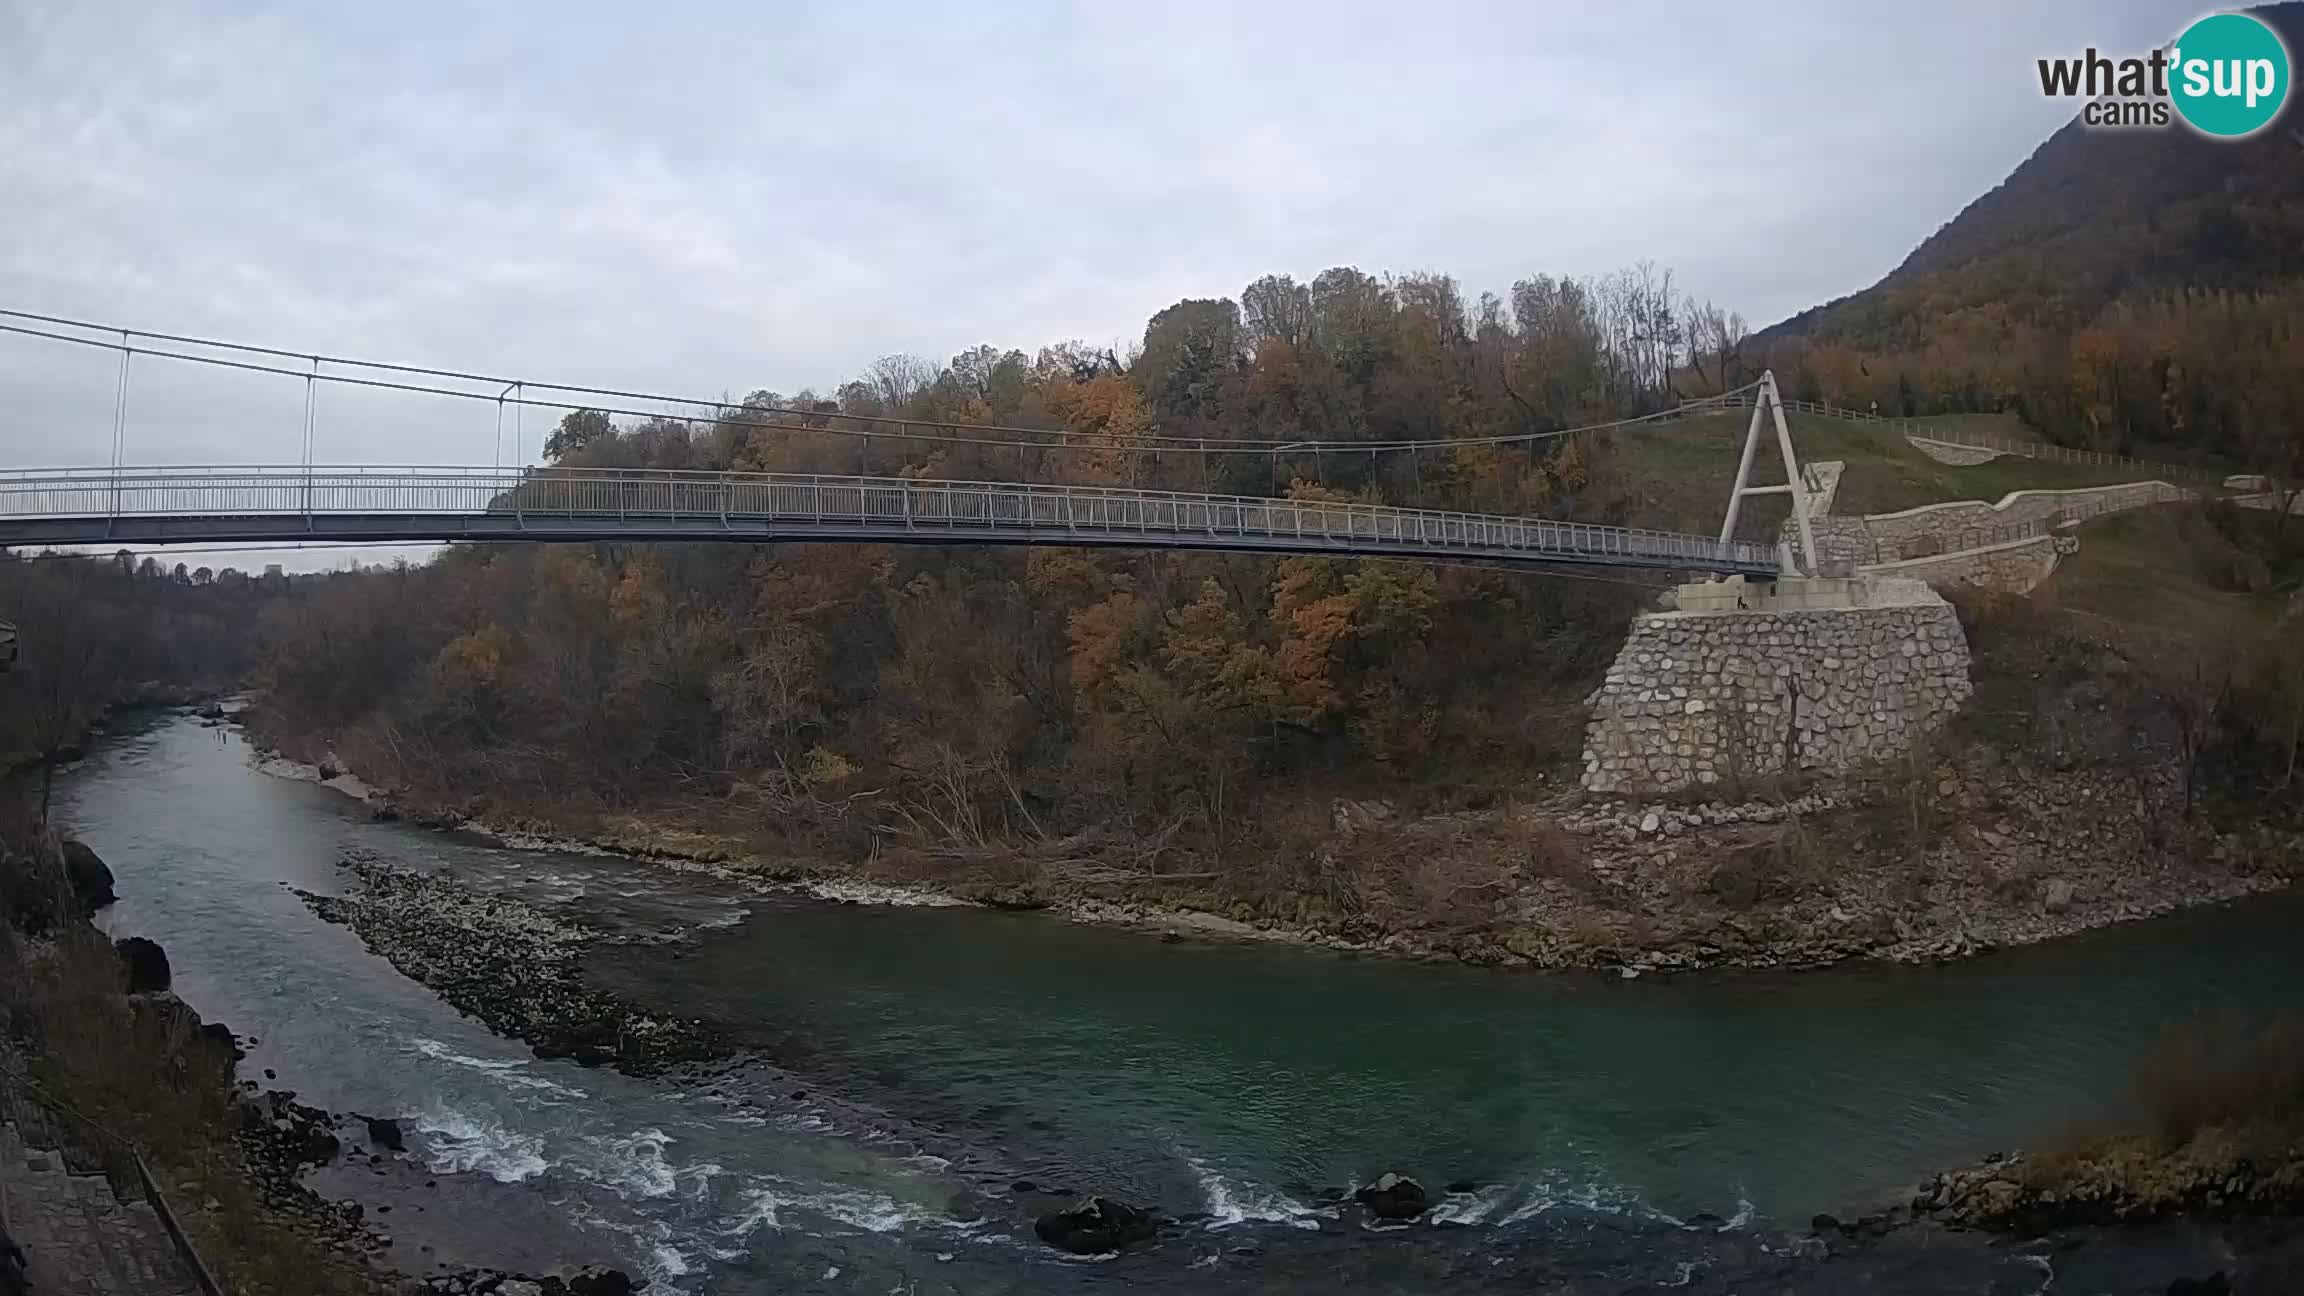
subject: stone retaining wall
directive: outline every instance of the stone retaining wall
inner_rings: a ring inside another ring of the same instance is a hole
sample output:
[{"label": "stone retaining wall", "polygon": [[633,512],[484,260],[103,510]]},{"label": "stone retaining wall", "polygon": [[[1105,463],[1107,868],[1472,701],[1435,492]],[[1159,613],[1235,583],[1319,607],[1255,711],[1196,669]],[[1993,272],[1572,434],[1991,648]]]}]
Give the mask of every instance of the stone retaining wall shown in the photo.
[{"label": "stone retaining wall", "polygon": [[1833,609],[1649,613],[1639,617],[1593,701],[1585,748],[1584,787],[1598,794],[1652,794],[1787,771],[1843,772],[1868,760],[1892,757],[1938,726],[1970,696],[1967,645],[1953,608],[1918,580],[1869,581],[1873,605]]},{"label": "stone retaining wall", "polygon": [[[1811,528],[1820,555],[1814,574],[1827,577],[1851,576],[1860,567],[1873,561],[1876,547],[1862,518],[1818,516],[1811,518]],[[1782,539],[1797,557],[1802,552],[1797,525],[1788,519],[1782,528]]]},{"label": "stone retaining wall", "polygon": [[2061,556],[2078,551],[2078,538],[2069,535],[2047,534],[1943,555],[1859,566],[1861,575],[1918,578],[1938,589],[1963,587],[2014,595],[2028,594],[2054,572]]},{"label": "stone retaining wall", "polygon": [[2031,490],[2012,492],[1997,503],[1962,501],[1928,505],[1893,513],[1867,515],[1863,520],[1878,554],[1875,561],[1888,562],[1907,557],[1933,556],[1916,551],[1946,552],[1992,543],[1991,534],[2000,529],[2035,523],[2048,523],[2086,513],[2133,508],[2191,498],[2191,492],[2162,480],[2108,486],[2060,490]]}]

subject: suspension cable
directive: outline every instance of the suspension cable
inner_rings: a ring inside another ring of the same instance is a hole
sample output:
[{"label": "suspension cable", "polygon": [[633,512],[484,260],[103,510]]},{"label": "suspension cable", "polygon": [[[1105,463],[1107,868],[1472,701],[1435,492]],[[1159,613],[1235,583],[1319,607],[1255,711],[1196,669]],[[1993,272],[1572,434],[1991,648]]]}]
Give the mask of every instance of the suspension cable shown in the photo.
[{"label": "suspension cable", "polygon": [[[121,342],[0,323],[0,332],[126,352],[130,337],[412,376],[503,385],[519,393],[511,398],[517,421],[526,406],[557,410],[596,409],[604,413],[639,418],[674,417],[655,410],[526,396],[526,390],[644,401],[712,412],[678,417],[675,422],[713,422],[755,428],[866,437],[898,435],[905,439],[934,443],[1009,446],[1024,444],[1051,451],[1129,449],[1196,454],[1272,454],[1310,451],[1389,452],[1534,444],[1584,433],[1609,431],[1686,416],[1757,388],[1757,381],[1668,410],[1553,431],[1476,437],[1378,441],[1310,440],[1278,444],[1267,440],[1119,434],[814,411],[779,405],[748,405],[607,388],[517,380],[453,370],[368,361],[180,335],[127,330],[66,318],[0,308],[0,316],[121,334]],[[340,374],[321,374],[319,381],[463,399],[505,399],[451,387]],[[304,372],[256,362],[137,346],[142,354],[251,372],[304,376]],[[897,434],[872,429],[892,427],[932,430]],[[996,436],[965,436],[957,432],[1007,434]],[[865,424],[861,427],[838,426],[835,421]]]}]

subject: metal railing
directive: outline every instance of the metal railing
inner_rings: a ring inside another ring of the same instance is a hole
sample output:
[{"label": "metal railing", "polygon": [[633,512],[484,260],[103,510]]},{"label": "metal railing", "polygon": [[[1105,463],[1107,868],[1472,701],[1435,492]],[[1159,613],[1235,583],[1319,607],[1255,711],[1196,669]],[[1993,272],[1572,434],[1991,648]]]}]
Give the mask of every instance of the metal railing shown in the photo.
[{"label": "metal railing", "polygon": [[0,1119],[15,1124],[22,1136],[29,1125],[36,1130],[43,1125],[58,1139],[57,1153],[69,1173],[77,1166],[99,1169],[117,1194],[122,1188],[139,1194],[152,1208],[182,1265],[202,1296],[228,1296],[194,1246],[152,1172],[132,1142],[102,1126],[9,1065],[0,1062]]},{"label": "metal railing", "polygon": [[2086,450],[2039,442],[1992,436],[1972,430],[1925,425],[1906,434],[1910,439],[1957,447],[1980,449],[2044,461],[2129,468],[2161,476],[2194,479],[2216,478],[2220,475],[2214,470]]},{"label": "metal railing", "polygon": [[[761,538],[864,538],[929,541],[1008,540],[1473,556],[1765,573],[1777,569],[1775,545],[1527,517],[1415,509],[1361,503],[1141,490],[1135,488],[776,473],[762,474],[629,469],[411,467],[244,467],[234,466],[0,471],[0,543],[100,543],[117,535],[143,539],[284,538],[280,519],[302,519],[310,534],[349,534],[345,519],[394,520],[394,538],[564,539],[572,533]],[[165,534],[124,525],[138,519],[166,520]]]},{"label": "metal railing", "polygon": [[[1787,413],[1800,413],[1858,421],[1901,423],[1911,420],[1896,419],[1873,412],[1842,408],[1822,402],[1783,398],[1781,402]],[[1730,409],[1749,408],[1756,398],[1756,392],[1740,390],[1684,402],[1679,408],[1691,412],[1712,412]]]}]

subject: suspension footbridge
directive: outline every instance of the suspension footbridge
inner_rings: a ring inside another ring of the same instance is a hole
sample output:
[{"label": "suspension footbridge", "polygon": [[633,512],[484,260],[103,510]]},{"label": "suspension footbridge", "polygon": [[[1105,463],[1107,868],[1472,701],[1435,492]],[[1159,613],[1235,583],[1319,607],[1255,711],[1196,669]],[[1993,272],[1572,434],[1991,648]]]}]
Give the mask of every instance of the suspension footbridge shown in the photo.
[{"label": "suspension footbridge", "polygon": [[[534,466],[332,467],[313,463],[316,390],[329,383],[497,404],[500,435],[506,408],[600,409],[662,419],[664,397],[317,356],[0,311],[0,333],[116,351],[120,356],[111,466],[0,470],[0,547],[205,544],[609,541],[857,542],[1163,548],[1609,567],[1770,576],[1786,565],[1779,546],[1733,539],[1733,515],[1718,537],[1551,519],[1279,496],[1265,497],[1055,482],[938,480],[890,476]],[[293,465],[135,466],[124,462],[132,360],[142,357],[282,376],[305,385],[304,462]],[[1242,442],[1140,435],[1112,445],[1062,432],[723,405],[686,415],[706,424],[906,442],[1004,446],[1045,455],[1091,450],[1125,454],[1271,455],[1276,483],[1282,456],[1443,452],[1468,445],[1534,444],[1567,431],[1441,442]],[[606,404],[614,400],[659,402],[653,411]],[[1755,441],[1764,400],[1753,398]]]},{"label": "suspension footbridge", "polygon": [[1328,502],[1080,486],[809,475],[566,469],[168,467],[0,473],[0,544],[11,546],[329,541],[597,541],[601,540],[854,541],[933,544],[1117,546],[1556,563],[1768,574],[1779,566],[1776,546],[1676,533],[1507,516]]}]

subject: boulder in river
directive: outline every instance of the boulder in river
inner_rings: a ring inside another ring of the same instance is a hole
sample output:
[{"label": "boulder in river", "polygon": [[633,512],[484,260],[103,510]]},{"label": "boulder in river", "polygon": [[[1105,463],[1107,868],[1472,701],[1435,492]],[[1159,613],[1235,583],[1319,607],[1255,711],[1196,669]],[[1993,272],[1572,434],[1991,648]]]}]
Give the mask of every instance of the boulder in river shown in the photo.
[{"label": "boulder in river", "polygon": [[76,839],[67,838],[61,842],[61,851],[67,881],[85,912],[91,913],[115,902],[114,878],[107,865],[91,848]]},{"label": "boulder in river", "polygon": [[246,1056],[230,1029],[222,1023],[205,1023],[198,1027],[198,1034],[221,1056],[228,1056],[231,1061],[237,1062]]},{"label": "boulder in river", "polygon": [[405,1147],[403,1131],[397,1119],[368,1117],[365,1121],[368,1138],[373,1146],[393,1151],[402,1151]]},{"label": "boulder in river", "polygon": [[622,1271],[607,1267],[586,1266],[564,1280],[569,1296],[630,1296],[639,1289],[639,1285]]},{"label": "boulder in river", "polygon": [[1156,1231],[1156,1223],[1150,1213],[1102,1196],[1093,1196],[1073,1207],[1041,1216],[1034,1224],[1035,1234],[1048,1245],[1075,1255],[1093,1255],[1119,1251],[1129,1245],[1151,1239]]},{"label": "boulder in river", "polygon": [[1386,1173],[1372,1183],[1361,1186],[1354,1193],[1355,1199],[1373,1215],[1383,1220],[1411,1220],[1423,1214],[1430,1204],[1429,1193],[1417,1180],[1395,1173]]},{"label": "boulder in river", "polygon": [[159,993],[170,990],[172,979],[171,967],[163,948],[157,943],[144,937],[129,937],[115,942],[115,949],[124,966],[127,992],[131,994]]}]

